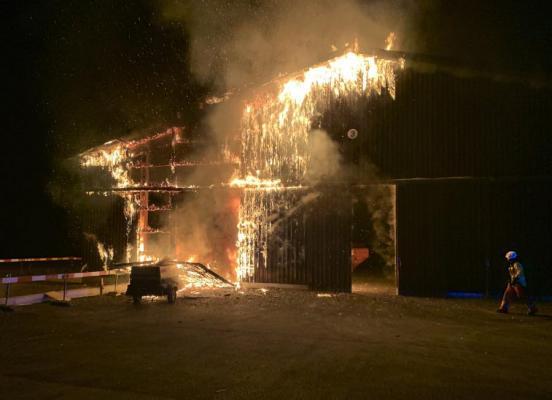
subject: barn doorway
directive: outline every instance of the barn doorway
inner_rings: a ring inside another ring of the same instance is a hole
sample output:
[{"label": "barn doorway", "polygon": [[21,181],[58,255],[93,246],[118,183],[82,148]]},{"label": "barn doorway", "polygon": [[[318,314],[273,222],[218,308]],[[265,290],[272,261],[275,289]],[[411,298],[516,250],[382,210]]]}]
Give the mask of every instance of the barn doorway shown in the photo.
[{"label": "barn doorway", "polygon": [[352,235],[351,256],[352,278],[352,291],[358,293],[387,294],[397,294],[396,237],[396,186],[392,184],[377,184],[368,186],[357,192],[353,198],[352,211]]}]

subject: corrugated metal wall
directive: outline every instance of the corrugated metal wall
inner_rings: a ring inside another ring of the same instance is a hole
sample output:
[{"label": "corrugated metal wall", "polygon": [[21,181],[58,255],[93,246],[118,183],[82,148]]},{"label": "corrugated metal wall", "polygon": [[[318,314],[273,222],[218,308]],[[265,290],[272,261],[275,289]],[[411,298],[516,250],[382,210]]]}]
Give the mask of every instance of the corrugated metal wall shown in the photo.
[{"label": "corrugated metal wall", "polygon": [[[250,282],[265,283],[296,284],[307,285],[311,288],[317,290],[344,292],[351,292],[351,226],[352,200],[346,189],[337,194],[335,190],[318,192],[315,201],[310,201],[291,216],[282,213],[278,219],[274,219],[272,223],[275,227],[268,236],[268,258],[266,266],[257,267]],[[295,208],[302,201],[300,196],[295,199]],[[305,192],[302,196],[313,196]]]},{"label": "corrugated metal wall", "polygon": [[351,292],[351,233],[352,200],[350,194],[345,190],[336,187],[336,191],[323,193],[306,217],[305,258],[307,269],[310,273],[310,288],[317,290],[347,292]]},{"label": "corrugated metal wall", "polygon": [[533,289],[537,293],[549,293],[552,288],[552,256],[548,249],[552,236],[552,181],[507,181],[469,180],[465,181],[430,181],[399,183],[397,187],[397,248],[400,294],[438,296],[443,295],[450,291],[467,291],[497,293],[502,289],[507,277],[503,257],[507,250],[513,249],[519,252],[528,272]]},{"label": "corrugated metal wall", "polygon": [[[527,84],[502,82],[479,78],[459,77],[439,72],[425,73],[408,68],[398,73],[396,99],[392,100],[387,94],[373,95],[366,101],[350,104],[345,101],[335,104],[332,110],[323,118],[323,127],[331,133],[333,139],[340,142],[345,163],[357,166],[355,181],[365,181],[373,176],[371,164],[377,167],[381,176],[392,178],[470,176],[507,176],[552,175],[552,141],[549,137],[549,118],[552,113],[552,93],[551,89],[531,87]],[[353,140],[347,139],[346,132],[352,128],[359,130],[358,138]],[[362,166],[362,160],[369,161]]]},{"label": "corrugated metal wall", "polygon": [[[255,257],[257,261],[251,282],[305,285],[309,283],[309,276],[305,264],[305,226],[304,221],[305,209],[300,207],[301,198],[304,193],[274,192],[264,193],[264,201],[265,223],[260,226],[256,240],[256,253]],[[267,253],[263,254],[264,241],[266,241]],[[274,206],[287,207],[287,209],[281,208],[275,209]],[[263,260],[266,255],[267,259]]]}]

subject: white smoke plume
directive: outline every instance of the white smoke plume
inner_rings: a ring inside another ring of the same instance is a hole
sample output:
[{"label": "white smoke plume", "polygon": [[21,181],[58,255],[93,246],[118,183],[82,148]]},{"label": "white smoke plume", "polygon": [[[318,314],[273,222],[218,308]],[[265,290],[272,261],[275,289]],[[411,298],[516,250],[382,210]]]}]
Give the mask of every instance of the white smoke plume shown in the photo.
[{"label": "white smoke plume", "polygon": [[329,58],[332,51],[342,51],[356,39],[364,49],[385,47],[385,39],[392,30],[400,40],[406,21],[407,10],[413,6],[411,1],[391,1],[329,0],[307,1],[276,0],[260,1],[238,0],[233,1],[207,0],[159,0],[161,23],[169,21],[182,23],[190,37],[192,70],[199,78],[220,88],[234,88],[262,82],[280,74],[297,70]]}]

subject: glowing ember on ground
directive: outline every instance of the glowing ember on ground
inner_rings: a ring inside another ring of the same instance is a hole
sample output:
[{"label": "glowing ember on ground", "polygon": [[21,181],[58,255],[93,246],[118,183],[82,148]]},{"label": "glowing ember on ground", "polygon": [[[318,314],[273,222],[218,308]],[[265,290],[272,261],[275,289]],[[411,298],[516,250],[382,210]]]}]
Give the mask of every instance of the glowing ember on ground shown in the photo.
[{"label": "glowing ember on ground", "polygon": [[232,286],[216,277],[216,276],[208,274],[204,271],[196,267],[193,262],[189,262],[189,264],[185,263],[178,263],[176,264],[178,279],[182,282],[183,288],[179,290],[181,291],[192,288],[227,288]]}]

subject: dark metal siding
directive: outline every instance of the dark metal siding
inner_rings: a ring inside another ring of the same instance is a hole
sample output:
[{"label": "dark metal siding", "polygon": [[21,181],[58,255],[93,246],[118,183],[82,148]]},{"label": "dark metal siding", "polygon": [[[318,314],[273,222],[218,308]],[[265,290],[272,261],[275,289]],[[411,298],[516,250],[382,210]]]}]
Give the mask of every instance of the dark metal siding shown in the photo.
[{"label": "dark metal siding", "polygon": [[338,189],[334,192],[324,192],[314,207],[315,212],[309,213],[306,220],[305,256],[307,268],[311,276],[310,285],[312,289],[328,291],[351,292],[351,228],[352,204],[350,195],[346,192]]},{"label": "dark metal siding", "polygon": [[[268,243],[268,249],[265,267],[260,267],[256,268],[252,281],[259,283],[297,284],[304,285],[310,283],[305,265],[304,248],[305,243],[304,234],[304,210],[300,210],[292,215],[287,215],[285,210],[274,210],[271,205],[270,198],[266,197],[265,209],[268,215],[278,215],[278,218],[273,220],[270,227],[271,233],[259,232],[258,242],[263,237],[267,237]],[[283,193],[285,194],[273,194],[276,196],[288,196],[290,204],[300,201],[300,195]],[[256,258],[261,258],[265,255],[259,249]],[[268,229],[266,225],[260,229]]]},{"label": "dark metal siding", "polygon": [[[425,73],[408,68],[398,73],[396,99],[392,100],[387,94],[373,95],[366,101],[336,103],[323,119],[323,126],[341,146],[345,163],[357,166],[356,181],[366,181],[374,176],[366,165],[376,165],[380,175],[392,178],[471,176],[481,177],[492,176],[552,176],[552,142],[549,138],[549,119],[552,114],[552,89],[531,87],[527,84],[506,82],[470,77],[459,77],[439,72]],[[346,131],[355,127],[359,132],[358,139],[351,140],[346,137]],[[365,166],[361,162],[362,158],[368,162]]]},{"label": "dark metal siding", "polygon": [[[552,241],[552,180],[544,180],[539,182],[524,181],[518,182],[505,182],[493,185],[492,199],[490,204],[491,236],[493,240],[491,259],[491,266],[499,265],[503,266],[502,256],[506,251],[513,249],[518,251],[529,281],[530,288],[535,294],[552,295],[552,252],[550,248]],[[491,272],[491,283],[495,285],[503,284],[504,280],[503,268],[493,268]]]},{"label": "dark metal siding", "polygon": [[[310,203],[292,216],[283,215],[272,223],[277,226],[269,236],[268,259],[265,267],[257,268],[251,282],[263,283],[302,284],[316,290],[343,292],[351,292],[351,212],[352,208],[350,194],[329,192],[321,192],[314,202]],[[300,196],[295,199],[297,203],[301,201]]]},{"label": "dark metal siding", "polygon": [[467,291],[499,293],[506,279],[503,255],[510,249],[518,250],[526,267],[534,290],[539,293],[550,293],[552,289],[552,257],[547,248],[552,241],[552,186],[550,181],[532,182],[527,181],[495,182],[487,180],[474,180],[470,181],[418,182],[399,183],[397,190],[397,254],[399,263],[399,293],[407,295],[444,295],[448,291]]}]

